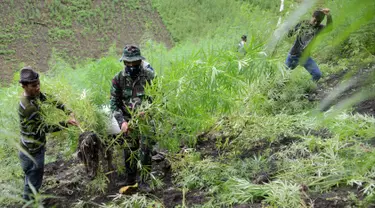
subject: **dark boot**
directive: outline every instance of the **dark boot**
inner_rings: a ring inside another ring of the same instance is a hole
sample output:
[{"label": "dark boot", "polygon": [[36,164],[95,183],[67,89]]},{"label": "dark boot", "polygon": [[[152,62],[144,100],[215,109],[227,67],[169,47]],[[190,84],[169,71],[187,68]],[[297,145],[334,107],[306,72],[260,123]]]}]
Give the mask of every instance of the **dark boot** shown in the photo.
[{"label": "dark boot", "polygon": [[136,174],[127,174],[126,183],[125,185],[129,185],[131,186],[137,183],[136,176]]},{"label": "dark boot", "polygon": [[152,161],[151,153],[151,149],[147,142],[149,142],[143,140],[140,145],[141,147],[140,158],[142,166],[141,173],[140,171],[140,176],[139,191],[143,193],[148,193],[152,191],[151,187],[150,186],[147,182],[150,178],[149,176],[151,171]]},{"label": "dark boot", "polygon": [[124,150],[125,165],[126,171],[126,175],[127,175],[125,183],[121,184],[119,184],[121,187],[119,191],[120,194],[127,194],[132,193],[138,188],[138,184],[136,178],[137,174],[136,169],[137,171],[137,167],[136,165],[137,161],[133,154],[131,150]]},{"label": "dark boot", "polygon": [[141,172],[140,175],[141,181],[146,181],[149,177],[149,175],[151,171],[152,162],[151,151],[151,146],[148,144],[148,140],[145,140],[143,137],[140,146],[141,151],[140,152],[140,158],[142,166]]},{"label": "dark boot", "polygon": [[136,180],[136,175],[134,174],[127,174],[127,178],[125,184],[122,186],[121,187],[119,191],[120,194],[129,194],[133,193],[137,190],[138,186],[138,184]]},{"label": "dark boot", "polygon": [[135,150],[124,150],[124,159],[126,172],[127,176],[126,183],[128,185],[133,185],[136,183],[137,167],[137,159],[135,155]]},{"label": "dark boot", "polygon": [[123,181],[118,182],[117,181],[116,186],[121,186],[119,187],[126,186],[132,186],[137,183],[136,176],[137,175],[130,174],[126,174],[126,179]]},{"label": "dark boot", "polygon": [[110,184],[114,184],[115,176],[115,169],[112,163],[113,159],[113,154],[112,149],[108,149],[104,154],[104,158],[107,162],[106,166],[107,166],[105,170],[108,175],[108,177]]},{"label": "dark boot", "polygon": [[138,188],[140,192],[145,193],[150,193],[152,190],[149,184],[150,183],[144,182],[146,181],[142,181],[139,183],[139,187]]}]

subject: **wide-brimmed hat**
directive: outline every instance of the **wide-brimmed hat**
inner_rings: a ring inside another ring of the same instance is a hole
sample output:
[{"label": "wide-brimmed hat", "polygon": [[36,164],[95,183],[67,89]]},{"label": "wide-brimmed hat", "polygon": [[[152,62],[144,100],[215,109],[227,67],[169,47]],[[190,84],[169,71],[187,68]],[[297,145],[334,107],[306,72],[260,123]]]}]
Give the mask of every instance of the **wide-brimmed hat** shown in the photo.
[{"label": "wide-brimmed hat", "polygon": [[124,48],[122,57],[121,57],[119,61],[121,62],[123,61],[132,62],[140,60],[144,60],[145,58],[142,56],[141,55],[140,49],[137,46],[133,45],[126,45]]},{"label": "wide-brimmed hat", "polygon": [[39,80],[39,74],[32,69],[32,67],[28,66],[22,68],[20,74],[20,78],[19,82],[22,83],[31,83]]}]

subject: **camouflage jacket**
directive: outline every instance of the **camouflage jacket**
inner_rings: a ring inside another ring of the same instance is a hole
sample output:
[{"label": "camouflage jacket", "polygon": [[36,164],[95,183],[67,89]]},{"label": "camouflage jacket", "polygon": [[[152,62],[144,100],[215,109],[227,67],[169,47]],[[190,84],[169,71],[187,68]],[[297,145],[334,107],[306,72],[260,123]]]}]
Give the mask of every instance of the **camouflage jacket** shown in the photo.
[{"label": "camouflage jacket", "polygon": [[296,40],[295,40],[294,44],[289,53],[292,55],[301,55],[304,51],[305,49],[318,33],[319,33],[327,26],[331,24],[332,24],[332,19],[331,15],[327,15],[327,24],[326,26],[321,24],[317,26],[314,26],[310,24],[308,20],[303,21],[297,24],[293,29],[289,30],[288,35],[289,38],[295,34],[297,34]]},{"label": "camouflage jacket", "polygon": [[23,147],[30,153],[36,153],[45,145],[46,141],[46,133],[54,132],[62,130],[62,128],[68,125],[64,122],[60,122],[59,125],[52,125],[45,123],[42,110],[41,108],[41,104],[49,104],[53,105],[57,108],[63,110],[66,114],[70,114],[72,112],[65,108],[64,104],[57,101],[50,96],[43,93],[40,93],[38,97],[25,96],[23,95],[20,100],[18,111],[20,121],[21,145]]},{"label": "camouflage jacket", "polygon": [[110,92],[110,102],[111,110],[120,127],[124,121],[128,122],[131,118],[131,111],[133,110],[147,98],[145,94],[145,87],[147,84],[151,84],[151,82],[154,78],[155,74],[154,70],[148,62],[142,61],[141,69],[138,76],[136,78],[132,78],[130,75],[125,69],[116,74],[112,80],[112,84]]}]

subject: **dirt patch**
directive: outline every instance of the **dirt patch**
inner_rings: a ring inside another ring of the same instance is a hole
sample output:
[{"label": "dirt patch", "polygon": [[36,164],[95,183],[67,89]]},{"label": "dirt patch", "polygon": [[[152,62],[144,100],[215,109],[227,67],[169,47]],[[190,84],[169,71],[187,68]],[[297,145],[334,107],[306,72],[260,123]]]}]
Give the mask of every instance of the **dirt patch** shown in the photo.
[{"label": "dirt patch", "polygon": [[213,131],[203,133],[199,135],[198,136],[196,147],[196,151],[200,152],[203,159],[204,158],[209,157],[216,158],[220,155],[227,153],[229,150],[229,144],[242,133],[242,129],[241,131],[234,131],[231,133],[221,131],[217,132]]},{"label": "dirt patch", "polygon": [[362,114],[366,114],[370,115],[375,116],[375,99],[369,99],[371,100],[367,100],[355,106],[355,112],[361,113]]},{"label": "dirt patch", "polygon": [[219,155],[220,151],[217,147],[216,144],[216,137],[212,136],[210,136],[202,138],[197,141],[196,150],[201,153],[202,157],[204,158],[209,156],[212,157],[216,157]]},{"label": "dirt patch", "polygon": [[305,201],[307,205],[308,204],[309,204],[313,207],[335,208],[352,207],[357,207],[357,206],[351,195],[357,196],[355,197],[357,198],[361,198],[361,195],[357,189],[353,187],[338,187],[336,188],[335,188],[329,192],[321,194],[322,193],[311,193],[309,197],[310,199]]},{"label": "dirt patch", "polygon": [[214,158],[229,151],[229,144],[234,140],[240,136],[246,127],[248,123],[247,121],[241,125],[236,126],[238,127],[233,127],[229,118],[227,117],[222,117],[218,123],[222,126],[225,131],[221,130],[219,131],[215,130],[215,126],[213,126],[208,130],[197,135],[196,151],[200,152],[203,158],[210,157]]},{"label": "dirt patch", "polygon": [[201,191],[197,190],[192,190],[185,193],[185,197],[182,190],[174,188],[169,188],[163,192],[164,198],[163,196],[163,201],[166,208],[171,208],[175,207],[184,203],[187,207],[191,207],[193,205],[201,205],[208,201],[208,198],[207,198],[205,193]]},{"label": "dirt patch", "polygon": [[[334,99],[324,106],[320,107],[323,111],[327,110],[332,106],[347,98],[351,97],[357,93],[365,89],[369,90],[373,90],[374,86],[371,79],[367,79],[370,77],[374,77],[375,73],[375,65],[365,68],[364,68],[353,73],[348,70],[344,70],[338,73],[330,75],[327,79],[320,83],[316,92],[316,96],[314,100],[322,100],[328,96],[330,92],[340,85],[346,77],[352,77],[351,80],[352,84],[349,86]],[[354,106],[353,112],[375,116],[375,98],[370,98],[359,103]]]},{"label": "dirt patch", "polygon": [[250,149],[244,150],[239,156],[241,159],[250,158],[254,156],[263,155],[267,153],[268,154],[272,154],[277,152],[281,149],[295,142],[297,142],[301,140],[302,139],[298,137],[280,136],[276,141],[272,142],[267,139],[263,139],[256,142],[254,142],[253,147]]},{"label": "dirt patch", "polygon": [[[125,181],[126,177],[122,174],[116,172],[112,174],[113,179],[112,183],[108,184],[103,192],[93,190],[89,191],[87,185],[93,181],[87,176],[84,165],[76,158],[67,161],[61,160],[45,165],[45,177],[41,191],[42,194],[55,196],[53,198],[49,198],[43,201],[45,207],[54,207],[59,208],[72,207],[76,204],[84,202],[89,207],[98,207],[101,205],[112,202],[115,195],[117,195],[120,187],[118,184]],[[184,193],[182,189],[173,183],[173,175],[171,171],[170,164],[166,158],[154,157],[152,164],[152,174],[163,181],[163,186],[145,195],[154,199],[156,198],[163,203],[165,207],[170,208],[180,205],[184,203],[188,206],[203,204],[208,201],[208,198],[204,192],[199,190],[189,190]]]},{"label": "dirt patch", "polygon": [[[162,43],[168,47],[173,45],[172,38],[163,23],[159,15],[152,6],[151,1],[147,0],[139,1],[139,5],[133,5],[136,3],[122,2],[118,2],[115,6],[113,1],[106,0],[87,3],[78,6],[70,1],[48,1],[44,3],[30,1],[26,3],[20,0],[0,3],[0,12],[3,18],[0,21],[0,81],[1,85],[7,85],[13,78],[13,74],[20,69],[20,65],[24,64],[33,66],[37,71],[44,72],[50,69],[52,63],[48,63],[51,57],[53,51],[64,59],[73,64],[86,59],[97,59],[104,56],[112,44],[116,42],[116,52],[120,56],[123,46],[131,43],[136,44],[141,46],[151,39],[157,42]],[[73,6],[78,8],[69,10]]]},{"label": "dirt patch", "polygon": [[44,201],[44,205],[47,207],[57,206],[55,207],[69,207],[79,199],[83,199],[85,196],[84,192],[85,188],[84,184],[90,183],[90,179],[85,177],[85,170],[83,165],[76,159],[72,159],[74,160],[64,161],[60,160],[52,163],[46,164],[44,176],[45,180],[44,180],[42,188],[41,193],[58,197],[56,198],[49,198]]}]

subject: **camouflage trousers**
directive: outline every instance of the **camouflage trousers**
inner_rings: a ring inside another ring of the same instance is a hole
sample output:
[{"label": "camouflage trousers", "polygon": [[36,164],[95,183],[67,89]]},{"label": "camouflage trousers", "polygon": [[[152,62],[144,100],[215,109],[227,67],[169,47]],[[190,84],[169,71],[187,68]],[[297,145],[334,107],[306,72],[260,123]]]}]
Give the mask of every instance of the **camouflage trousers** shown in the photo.
[{"label": "camouflage trousers", "polygon": [[126,172],[129,177],[136,177],[138,170],[137,166],[139,160],[140,164],[139,168],[140,172],[139,177],[140,175],[141,180],[145,180],[149,174],[151,170],[151,158],[152,148],[155,143],[151,140],[153,139],[140,135],[138,136],[131,136],[133,137],[126,136],[124,139],[127,144],[122,146],[124,146],[124,160]]},{"label": "camouflage trousers", "polygon": [[[130,130],[130,135],[122,135],[119,142],[124,148],[124,158],[125,168],[128,178],[135,178],[137,174],[138,170],[137,164],[140,160],[140,173],[139,175],[142,181],[143,180],[147,179],[148,174],[151,170],[151,158],[152,148],[155,143],[153,139],[147,136],[141,135],[133,130]],[[112,116],[110,120],[109,124],[107,128],[107,133],[116,137],[116,135],[120,135],[121,131],[115,118]]]}]

